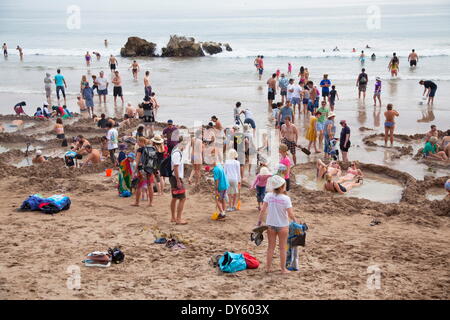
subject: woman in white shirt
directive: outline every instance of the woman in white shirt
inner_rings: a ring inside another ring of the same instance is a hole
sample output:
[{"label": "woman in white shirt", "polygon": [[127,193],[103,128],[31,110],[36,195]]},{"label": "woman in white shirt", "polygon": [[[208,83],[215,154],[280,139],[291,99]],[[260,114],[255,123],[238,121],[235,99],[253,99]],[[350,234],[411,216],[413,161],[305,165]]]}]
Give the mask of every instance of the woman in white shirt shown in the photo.
[{"label": "woman in white shirt", "polygon": [[228,179],[230,187],[228,188],[229,202],[227,211],[229,212],[236,211],[236,205],[237,195],[239,191],[239,184],[241,183],[241,179],[240,164],[238,160],[236,160],[238,157],[238,152],[234,149],[230,149],[228,152],[227,159],[224,165],[224,171]]},{"label": "woman in white shirt", "polygon": [[289,218],[295,222],[295,218],[292,207],[291,200],[285,193],[286,183],[284,179],[277,175],[275,175],[268,179],[267,185],[268,189],[273,191],[266,194],[259,216],[258,226],[260,226],[264,215],[268,211],[266,222],[268,228],[267,232],[268,238],[268,244],[266,266],[266,271],[271,273],[271,266],[276,244],[276,239],[278,236],[280,255],[280,265],[282,274],[285,274],[289,272],[286,268],[286,255],[287,241],[289,229]]}]

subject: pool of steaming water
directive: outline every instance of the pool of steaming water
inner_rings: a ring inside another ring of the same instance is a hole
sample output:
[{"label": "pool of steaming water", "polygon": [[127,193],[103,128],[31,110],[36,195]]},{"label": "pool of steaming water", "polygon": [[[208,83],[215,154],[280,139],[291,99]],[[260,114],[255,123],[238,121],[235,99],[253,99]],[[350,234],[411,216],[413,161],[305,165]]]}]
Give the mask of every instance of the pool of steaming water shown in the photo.
[{"label": "pool of steaming water", "polygon": [[[342,196],[362,198],[383,203],[399,203],[401,198],[404,187],[400,182],[390,177],[369,172],[364,172],[364,181],[361,186],[355,187]],[[302,186],[310,190],[323,190],[324,182],[323,180],[319,181],[316,180],[316,170],[305,170],[295,176],[297,184]]]},{"label": "pool of steaming water", "polygon": [[443,188],[432,187],[426,191],[426,198],[431,201],[436,200],[442,200],[447,196],[448,192],[442,187]]}]

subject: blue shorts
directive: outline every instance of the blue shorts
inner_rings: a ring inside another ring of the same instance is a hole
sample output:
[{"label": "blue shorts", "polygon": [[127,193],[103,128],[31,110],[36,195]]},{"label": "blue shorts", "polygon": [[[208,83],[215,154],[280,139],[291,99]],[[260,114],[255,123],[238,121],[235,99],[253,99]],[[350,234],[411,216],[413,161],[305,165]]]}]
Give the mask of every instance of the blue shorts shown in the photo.
[{"label": "blue shorts", "polygon": [[445,184],[445,189],[448,191],[450,191],[450,183],[448,180]]},{"label": "blue shorts", "polygon": [[310,100],[306,98],[303,99],[303,104],[307,105],[307,103],[308,105]]},{"label": "blue shorts", "polygon": [[385,122],[385,127],[390,128],[395,126],[395,123],[394,122],[386,121]]},{"label": "blue shorts", "polygon": [[325,122],[318,122],[317,120],[316,125],[316,130],[319,131],[323,131],[325,128]]},{"label": "blue shorts", "polygon": [[227,200],[227,190],[222,190],[218,192],[219,194],[218,199],[219,201],[226,200]]},{"label": "blue shorts", "polygon": [[294,106],[295,104],[299,105],[300,103],[300,98],[294,97],[292,97],[291,102]]},{"label": "blue shorts", "polygon": [[262,203],[264,199],[266,192],[266,187],[264,187],[256,186],[256,190],[257,194],[256,193],[257,198],[257,202]]},{"label": "blue shorts", "polygon": [[260,75],[264,74],[263,73],[264,68],[263,70],[263,68],[259,68],[258,70]]},{"label": "blue shorts", "polygon": [[256,125],[253,119],[247,118],[244,120],[244,124],[250,124],[253,129],[257,128],[256,127]]},{"label": "blue shorts", "polygon": [[314,111],[314,106],[312,104],[308,104],[307,109],[309,112],[313,113]]},{"label": "blue shorts", "polygon": [[108,95],[108,90],[106,89],[102,90],[97,90],[99,96],[100,95],[106,95],[104,96]]},{"label": "blue shorts", "polygon": [[437,88],[433,89],[432,88],[429,94],[429,97],[434,97],[436,92]]},{"label": "blue shorts", "polygon": [[281,89],[280,91],[280,95],[283,96],[287,96],[287,89]]}]

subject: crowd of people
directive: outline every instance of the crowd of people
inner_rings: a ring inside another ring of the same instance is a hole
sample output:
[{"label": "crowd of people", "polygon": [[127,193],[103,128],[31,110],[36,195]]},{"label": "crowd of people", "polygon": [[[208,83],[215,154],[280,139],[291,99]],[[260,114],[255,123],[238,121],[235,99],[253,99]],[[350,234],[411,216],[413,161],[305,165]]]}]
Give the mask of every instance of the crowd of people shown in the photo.
[{"label": "crowd of people", "polygon": [[[73,116],[66,106],[66,95],[67,83],[59,68],[54,77],[47,73],[44,79],[44,87],[47,100],[34,116],[56,119],[53,130],[57,138],[63,141],[62,145],[71,148],[63,155],[67,167],[84,167],[100,163],[108,159],[117,170],[119,178],[118,195],[125,197],[134,196],[132,206],[138,206],[145,200],[151,208],[155,195],[164,195],[166,183],[170,185],[171,200],[170,204],[171,222],[181,226],[188,223],[184,216],[184,208],[186,200],[186,184],[199,185],[204,174],[210,174],[214,181],[214,199],[218,212],[213,220],[224,220],[229,212],[240,210],[240,192],[244,182],[255,191],[256,204],[259,211],[258,226],[264,222],[268,227],[268,239],[267,270],[271,271],[272,258],[277,237],[280,247],[281,271],[287,273],[285,248],[290,220],[296,221],[290,198],[292,168],[298,163],[297,149],[301,148],[306,153],[313,149],[316,154],[323,154],[324,161],[317,159],[317,180],[324,180],[324,191],[343,194],[362,184],[364,176],[357,162],[349,160],[351,129],[345,118],[338,120],[342,130],[337,134],[336,118],[338,113],[339,94],[328,74],[324,74],[316,86],[307,68],[301,66],[296,80],[292,73],[292,63],[288,62],[287,75],[278,69],[267,81],[268,91],[268,104],[279,146],[270,145],[268,135],[257,136],[257,124],[253,113],[240,102],[235,103],[233,113],[234,125],[226,128],[217,115],[210,116],[208,124],[189,133],[179,128],[169,119],[161,133],[154,129],[159,106],[150,81],[150,72],[146,71],[143,79],[144,91],[143,101],[138,107],[128,104],[125,108],[122,85],[122,77],[118,70],[118,61],[112,54],[108,61],[112,79],[106,78],[104,70],[93,76],[91,84],[86,75],[82,75],[77,103],[81,112],[87,111],[95,126],[105,130],[100,147],[96,149],[82,134],[75,137],[69,146],[64,130],[63,119]],[[439,143],[436,128],[432,126],[423,149],[424,156],[447,161],[450,152],[449,133]],[[97,117],[94,95],[96,91],[99,104],[106,103],[111,81],[113,88],[114,105],[119,97],[124,107],[124,117],[120,122],[103,114]],[[393,145],[395,122],[400,113],[387,103],[385,114],[385,142]],[[358,98],[364,100],[369,78],[363,67],[356,80]],[[304,117],[309,125],[306,131],[307,149],[299,146],[300,132],[295,123],[296,119]],[[433,103],[437,86],[431,81],[422,80],[429,103]],[[381,108],[381,79],[376,77],[373,99],[375,108],[378,102]],[[394,77],[399,72],[399,58],[394,54],[388,68]],[[258,56],[254,62],[260,81],[264,71],[264,56]],[[132,129],[131,119],[141,119],[142,123],[129,134],[119,134],[120,128]],[[130,66],[133,79],[137,81],[141,67],[134,60]],[[39,164],[48,161],[38,149],[32,163]],[[14,106],[16,114],[24,114],[25,101]],[[53,83],[56,91],[57,103],[50,109]],[[408,59],[413,66],[417,65],[418,57],[414,50]],[[346,172],[342,170],[338,161],[340,157],[344,163],[350,164]],[[190,176],[185,175],[185,163],[191,163]],[[269,160],[270,153],[278,150],[275,162]],[[86,66],[90,66],[91,56],[88,51],[85,56]],[[100,60],[101,55],[95,51],[95,56]],[[280,101],[276,100],[279,91]]]}]

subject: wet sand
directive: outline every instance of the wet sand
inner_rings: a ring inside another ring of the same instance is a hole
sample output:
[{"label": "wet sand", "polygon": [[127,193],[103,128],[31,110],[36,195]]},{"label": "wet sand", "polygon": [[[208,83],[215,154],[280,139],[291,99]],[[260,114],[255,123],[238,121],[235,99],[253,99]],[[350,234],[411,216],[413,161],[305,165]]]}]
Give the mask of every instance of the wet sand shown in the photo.
[{"label": "wet sand", "polygon": [[[373,179],[387,183],[395,179],[404,189],[398,203],[384,203],[312,190],[295,185],[290,193],[297,217],[308,224],[307,247],[300,249],[300,270],[283,277],[278,271],[267,275],[264,270],[267,239],[258,248],[249,240],[249,233],[257,219],[255,192],[243,187],[241,211],[229,214],[225,221],[213,221],[209,219],[215,208],[212,195],[212,183],[203,179],[199,186],[189,188],[184,216],[191,222],[186,227],[170,224],[169,193],[155,197],[154,207],[149,208],[143,203],[139,209],[131,206],[133,199],[117,197],[116,177],[105,177],[104,171],[111,164],[105,163],[85,169],[67,170],[57,156],[44,165],[18,168],[13,165],[23,160],[25,155],[23,148],[28,140],[43,148],[44,154],[49,150],[64,152],[57,139],[41,140],[50,134],[48,129],[39,132],[29,135],[18,132],[0,135],[0,145],[10,149],[0,154],[0,234],[2,238],[4,259],[0,262],[0,298],[7,299],[276,299],[448,299],[450,290],[449,262],[450,198],[430,201],[427,197],[428,190],[442,187],[449,174],[442,176],[432,172],[423,180],[406,172],[381,165],[362,162],[361,167]],[[219,273],[208,264],[210,257],[228,250],[237,252],[248,251],[262,262],[261,268],[228,275]],[[70,210],[51,216],[35,212],[19,212],[15,211],[27,196],[34,193],[49,195],[61,192],[71,197],[72,203]],[[81,263],[87,253],[116,245],[120,245],[126,256],[124,263],[105,269],[84,267]],[[160,232],[176,234],[186,241],[186,250],[173,250],[154,243],[157,228]],[[67,268],[72,265],[81,267],[81,290],[67,290]],[[377,264],[381,270],[381,290],[367,289],[367,268]],[[82,119],[71,124],[76,131],[94,135],[99,133],[89,120]],[[296,175],[315,167],[312,156],[309,162],[297,165],[292,171]],[[381,220],[381,225],[368,226],[373,219]],[[404,159],[412,166],[415,161],[407,154]],[[95,147],[99,147],[99,139],[91,139]],[[274,269],[278,270],[278,256],[276,256]],[[307,159],[300,154],[303,163]]]}]

